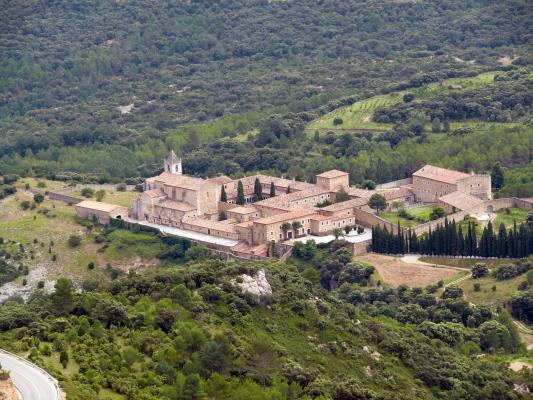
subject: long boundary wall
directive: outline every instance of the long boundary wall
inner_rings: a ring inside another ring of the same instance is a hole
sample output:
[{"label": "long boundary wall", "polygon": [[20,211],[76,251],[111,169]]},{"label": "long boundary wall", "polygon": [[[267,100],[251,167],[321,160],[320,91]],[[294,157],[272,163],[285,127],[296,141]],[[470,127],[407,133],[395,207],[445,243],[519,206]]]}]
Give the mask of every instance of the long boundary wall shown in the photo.
[{"label": "long boundary wall", "polygon": [[412,184],[413,180],[411,176],[408,178],[402,179],[385,183],[376,185],[376,189],[389,189],[398,188],[404,185]]},{"label": "long boundary wall", "polygon": [[[94,190],[116,191],[117,185],[105,184],[100,185],[96,184],[83,184],[85,185],[67,186],[67,187],[51,191],[48,192],[48,198],[52,200],[61,201],[70,204],[76,204],[84,200],[78,197],[72,196],[68,194],[85,188],[90,188]],[[134,185],[127,185],[126,188],[127,191],[133,191],[135,187]]]}]

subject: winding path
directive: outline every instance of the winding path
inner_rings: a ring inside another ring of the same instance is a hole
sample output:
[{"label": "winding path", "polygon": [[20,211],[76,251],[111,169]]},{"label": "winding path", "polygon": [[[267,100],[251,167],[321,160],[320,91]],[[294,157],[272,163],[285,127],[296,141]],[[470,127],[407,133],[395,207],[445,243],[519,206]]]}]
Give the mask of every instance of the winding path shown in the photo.
[{"label": "winding path", "polygon": [[23,400],[60,400],[60,393],[57,381],[41,368],[30,362],[18,356],[0,349],[0,363],[3,369],[9,371],[12,380],[15,386],[22,396]]}]

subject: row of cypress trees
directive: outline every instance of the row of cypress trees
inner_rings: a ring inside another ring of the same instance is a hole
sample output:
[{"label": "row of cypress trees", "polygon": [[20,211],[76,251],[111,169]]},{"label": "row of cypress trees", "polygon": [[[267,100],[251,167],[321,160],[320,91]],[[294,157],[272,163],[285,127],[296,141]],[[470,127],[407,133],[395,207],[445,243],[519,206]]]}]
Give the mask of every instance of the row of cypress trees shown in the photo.
[{"label": "row of cypress trees", "polygon": [[[237,186],[237,193],[236,204],[241,205],[245,205],[245,199],[244,188],[242,183],[239,179]],[[256,178],[254,184],[254,192],[256,201],[263,199],[262,192],[262,186],[258,178]],[[227,194],[223,185],[222,187],[220,199],[221,202],[227,202]],[[272,197],[276,196],[276,192],[274,182],[271,182],[269,197]],[[290,184],[287,188],[286,194],[291,193]]]},{"label": "row of cypress trees", "polygon": [[449,222],[446,218],[444,224],[437,225],[435,229],[423,234],[419,237],[410,229],[405,232],[398,223],[397,234],[385,227],[377,225],[372,228],[372,248],[374,252],[392,254],[418,253],[432,255],[465,256],[498,257],[502,258],[507,257],[518,258],[525,257],[533,253],[533,226],[524,223],[519,226],[515,222],[513,228],[507,230],[504,224],[500,224],[498,232],[495,232],[490,221],[485,228],[478,242],[475,223],[469,221],[465,231],[463,231],[463,224],[456,224],[455,221]]}]

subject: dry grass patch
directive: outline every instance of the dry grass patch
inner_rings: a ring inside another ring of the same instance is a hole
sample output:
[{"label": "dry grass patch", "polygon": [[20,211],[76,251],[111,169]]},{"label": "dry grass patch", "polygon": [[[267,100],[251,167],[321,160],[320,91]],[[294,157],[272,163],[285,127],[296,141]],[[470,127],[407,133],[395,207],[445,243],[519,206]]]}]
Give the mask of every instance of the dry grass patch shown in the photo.
[{"label": "dry grass patch", "polygon": [[457,270],[449,268],[444,268],[427,266],[407,263],[402,261],[400,257],[387,256],[373,253],[369,253],[361,256],[357,256],[356,259],[370,263],[374,266],[385,283],[395,287],[405,284],[411,287],[423,287],[451,277],[452,276],[458,274]]}]

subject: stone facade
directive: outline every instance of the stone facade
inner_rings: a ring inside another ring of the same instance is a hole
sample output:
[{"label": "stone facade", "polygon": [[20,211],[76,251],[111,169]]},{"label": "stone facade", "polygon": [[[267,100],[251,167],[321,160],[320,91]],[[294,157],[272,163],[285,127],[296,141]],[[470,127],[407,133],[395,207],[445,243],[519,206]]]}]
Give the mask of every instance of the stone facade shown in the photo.
[{"label": "stone facade", "polygon": [[96,218],[100,224],[106,225],[109,224],[110,218],[122,219],[128,217],[128,208],[121,206],[89,200],[84,200],[75,205],[76,216],[80,218],[89,219]]},{"label": "stone facade", "polygon": [[491,198],[491,179],[490,175],[483,175],[469,174],[437,167],[427,165],[422,168],[413,174],[413,178],[412,189],[415,195],[417,201],[428,203],[436,203],[439,198],[457,191],[480,198],[482,200],[487,200]]}]

